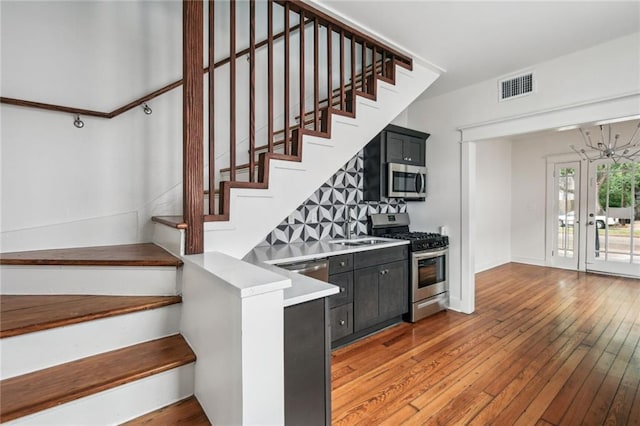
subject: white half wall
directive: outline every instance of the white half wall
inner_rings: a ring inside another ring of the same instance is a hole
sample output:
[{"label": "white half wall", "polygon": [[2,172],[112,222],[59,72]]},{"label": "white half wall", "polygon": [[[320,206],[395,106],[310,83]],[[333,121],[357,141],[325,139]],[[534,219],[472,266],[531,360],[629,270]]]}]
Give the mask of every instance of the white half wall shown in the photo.
[{"label": "white half wall", "polygon": [[290,279],[217,252],[184,257],[183,278],[183,314],[181,324],[181,332],[196,354],[195,375],[195,394],[212,423],[218,425],[284,424],[284,314],[283,289],[292,285]]}]

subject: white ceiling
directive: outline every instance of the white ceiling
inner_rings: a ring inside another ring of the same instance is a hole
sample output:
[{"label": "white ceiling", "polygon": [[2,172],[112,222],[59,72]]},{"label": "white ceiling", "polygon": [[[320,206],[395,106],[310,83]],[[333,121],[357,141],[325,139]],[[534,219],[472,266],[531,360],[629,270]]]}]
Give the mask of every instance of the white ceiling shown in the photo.
[{"label": "white ceiling", "polygon": [[422,96],[431,97],[492,78],[506,75],[544,61],[632,33],[640,31],[640,1],[504,1],[496,2],[476,1],[316,0],[322,6],[353,21],[373,33],[380,35],[408,51],[446,71]]}]

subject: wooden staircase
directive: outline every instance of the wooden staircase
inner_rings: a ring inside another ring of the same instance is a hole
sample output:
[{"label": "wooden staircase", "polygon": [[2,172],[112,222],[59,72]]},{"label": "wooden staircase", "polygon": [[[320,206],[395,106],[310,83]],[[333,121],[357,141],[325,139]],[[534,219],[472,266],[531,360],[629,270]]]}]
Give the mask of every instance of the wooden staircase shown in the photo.
[{"label": "wooden staircase", "polygon": [[[84,270],[84,276],[100,281],[105,269],[149,269],[170,268],[177,285],[181,260],[152,244],[129,245],[50,250],[1,254],[0,259],[2,278],[2,294],[0,298],[0,339],[2,362],[0,389],[0,422],[11,424],[110,424],[128,422],[132,424],[211,424],[193,393],[195,354],[180,333],[181,298],[176,285],[172,295],[135,295],[93,294],[89,284],[87,294],[79,294],[73,280],[78,267]],[[45,280],[53,266],[63,272],[52,279],[60,282],[35,294],[32,288]],[[163,282],[159,287],[164,294],[166,286]],[[22,285],[26,294],[17,294]],[[70,278],[71,284],[65,284],[65,276]],[[146,285],[147,291],[154,286]]]}]

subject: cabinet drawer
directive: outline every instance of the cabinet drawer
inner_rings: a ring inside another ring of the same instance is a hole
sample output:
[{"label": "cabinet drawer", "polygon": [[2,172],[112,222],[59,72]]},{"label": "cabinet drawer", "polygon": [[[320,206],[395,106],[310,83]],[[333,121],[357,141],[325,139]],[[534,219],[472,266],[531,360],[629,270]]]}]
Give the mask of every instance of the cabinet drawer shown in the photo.
[{"label": "cabinet drawer", "polygon": [[345,254],[343,255],[333,256],[329,258],[329,273],[330,275],[344,272],[353,270],[353,254]]},{"label": "cabinet drawer", "polygon": [[344,273],[329,275],[329,283],[336,285],[340,288],[340,292],[329,297],[329,302],[331,308],[345,304],[353,301],[353,272],[349,271]]},{"label": "cabinet drawer", "polygon": [[352,304],[351,303],[330,309],[331,331],[331,340],[334,341],[353,333],[353,313]]},{"label": "cabinet drawer", "polygon": [[363,252],[355,253],[354,260],[354,268],[356,269],[368,267],[407,259],[408,253],[407,245],[403,245],[384,249],[371,250]]}]

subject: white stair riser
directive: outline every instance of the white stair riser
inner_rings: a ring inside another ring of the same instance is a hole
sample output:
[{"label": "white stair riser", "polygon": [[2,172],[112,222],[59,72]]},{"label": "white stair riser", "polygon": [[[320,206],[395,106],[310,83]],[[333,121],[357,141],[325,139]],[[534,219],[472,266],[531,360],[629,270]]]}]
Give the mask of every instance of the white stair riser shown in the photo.
[{"label": "white stair riser", "polygon": [[10,295],[52,295],[56,294],[99,295],[176,295],[179,291],[177,284],[177,267],[157,267],[75,266],[45,266],[41,265],[25,266],[4,265],[0,268],[1,294]]},{"label": "white stair riser", "polygon": [[1,380],[101,353],[179,333],[180,329],[181,303],[159,308],[80,323],[2,339],[0,340],[1,366]]},{"label": "white stair riser", "polygon": [[194,363],[157,374],[111,389],[82,398],[3,424],[4,425],[32,425],[36,426],[55,425],[96,425],[119,424],[192,395],[194,390]]},{"label": "white stair riser", "polygon": [[[242,169],[236,170],[236,180],[241,181],[249,181],[249,168],[244,168]],[[230,180],[230,171],[226,171],[224,172],[220,172],[219,177],[219,181]],[[279,145],[274,148],[273,153],[284,154],[284,145]],[[259,151],[256,155],[255,160],[256,165],[255,168],[255,176],[257,176],[258,164],[258,157],[260,153],[266,152],[268,150],[264,149]]]},{"label": "white stair riser", "polygon": [[180,257],[184,255],[184,250],[185,230],[172,227],[159,223],[154,222],[153,243],[163,248],[175,256]]}]

